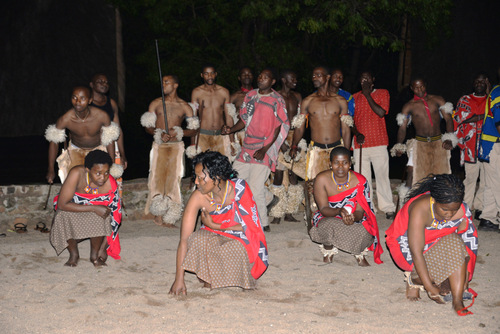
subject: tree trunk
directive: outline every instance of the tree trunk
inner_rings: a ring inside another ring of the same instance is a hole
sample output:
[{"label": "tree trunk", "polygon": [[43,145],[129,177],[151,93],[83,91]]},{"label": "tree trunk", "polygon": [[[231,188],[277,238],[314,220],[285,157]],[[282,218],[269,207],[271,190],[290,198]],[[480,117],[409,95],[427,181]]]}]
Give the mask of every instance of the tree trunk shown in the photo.
[{"label": "tree trunk", "polygon": [[115,8],[115,23],[116,45],[116,50],[117,78],[117,82],[118,98],[117,102],[120,110],[123,111],[125,110],[125,93],[126,83],[125,64],[123,52],[122,26],[121,16],[118,8]]},{"label": "tree trunk", "polygon": [[401,33],[401,38],[403,42],[404,46],[402,52],[401,50],[399,56],[398,77],[398,91],[401,92],[410,82],[412,66],[411,65],[411,41],[410,26],[408,22],[407,15],[403,19],[403,23]]}]

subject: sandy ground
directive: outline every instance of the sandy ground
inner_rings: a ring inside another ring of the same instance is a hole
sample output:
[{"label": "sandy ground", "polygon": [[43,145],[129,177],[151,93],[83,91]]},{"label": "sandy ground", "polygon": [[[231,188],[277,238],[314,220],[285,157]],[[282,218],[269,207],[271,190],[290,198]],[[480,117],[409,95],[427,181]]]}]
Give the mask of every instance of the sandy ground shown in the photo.
[{"label": "sandy ground", "polygon": [[[110,258],[107,267],[96,270],[88,260],[89,241],[80,242],[81,261],[76,269],[63,266],[69,254],[65,251],[59,258],[49,243],[49,236],[34,230],[31,223],[26,234],[7,232],[7,236],[0,239],[0,274],[3,284],[0,294],[0,321],[2,333],[288,333],[500,333],[500,293],[496,289],[500,275],[500,233],[479,231],[480,247],[475,275],[471,285],[480,295],[472,308],[474,315],[463,317],[456,316],[449,305],[438,305],[426,297],[415,303],[405,300],[403,274],[393,263],[386,248],[382,257],[384,264],[374,265],[372,254],[368,257],[371,267],[363,268],[357,266],[354,257],[344,253],[337,254],[333,264],[323,265],[317,245],[310,241],[303,223],[283,222],[279,225],[272,225],[272,232],[266,234],[269,249],[270,267],[258,282],[258,290],[244,291],[238,288],[210,290],[203,288],[194,275],[186,273],[187,297],[175,297],[168,294],[175,272],[175,253],[179,237],[179,229],[160,228],[149,221],[133,221],[125,219],[121,227],[122,260],[116,261]],[[389,224],[382,213],[378,217],[382,237]],[[0,232],[5,232],[8,226],[0,226]]]}]

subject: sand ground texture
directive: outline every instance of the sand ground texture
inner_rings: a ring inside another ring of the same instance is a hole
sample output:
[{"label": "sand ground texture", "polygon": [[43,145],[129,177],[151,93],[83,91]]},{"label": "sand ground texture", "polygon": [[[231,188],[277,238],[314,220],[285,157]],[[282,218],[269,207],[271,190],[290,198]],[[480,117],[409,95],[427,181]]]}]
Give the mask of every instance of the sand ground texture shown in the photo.
[{"label": "sand ground texture", "polygon": [[439,305],[424,296],[421,301],[413,303],[406,300],[402,273],[393,263],[385,246],[383,236],[390,223],[382,213],[377,215],[384,247],[383,264],[374,265],[372,253],[368,258],[371,266],[367,268],[358,267],[353,256],[343,253],[336,255],[333,264],[324,265],[317,245],[310,241],[303,223],[283,222],[279,225],[272,225],[272,231],[266,234],[269,249],[270,267],[258,282],[258,290],[244,291],[238,288],[206,290],[193,274],[186,274],[187,296],[175,297],[168,294],[175,272],[175,255],[180,230],[156,226],[152,221],[124,219],[120,233],[122,249],[122,260],[109,259],[107,268],[95,269],[88,260],[89,241],[80,242],[81,259],[76,269],[63,266],[68,256],[67,250],[57,257],[49,242],[49,235],[40,233],[30,223],[27,234],[19,234],[7,231],[8,225],[0,226],[0,231],[8,235],[0,239],[0,274],[3,284],[0,294],[0,321],[1,333],[289,333],[500,333],[500,294],[497,289],[500,275],[500,233],[479,231],[480,246],[474,279],[470,285],[479,295],[472,309],[474,315],[463,317],[455,316],[450,304]]}]

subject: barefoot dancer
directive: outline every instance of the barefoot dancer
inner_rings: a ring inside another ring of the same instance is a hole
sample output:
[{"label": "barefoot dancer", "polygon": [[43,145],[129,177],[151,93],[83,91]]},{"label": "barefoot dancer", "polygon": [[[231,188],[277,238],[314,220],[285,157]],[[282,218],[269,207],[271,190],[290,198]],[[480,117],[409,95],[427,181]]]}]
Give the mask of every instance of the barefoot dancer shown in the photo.
[{"label": "barefoot dancer", "polygon": [[383,251],[380,245],[378,227],[370,195],[368,181],[360,174],[350,170],[351,164],[350,151],[343,147],[337,147],[330,152],[331,169],[318,173],[314,183],[314,197],[319,210],[313,215],[312,224],[308,226],[311,240],[320,244],[320,249],[323,255],[323,262],[332,263],[333,255],[338,253],[338,249],[354,255],[359,266],[370,266],[365,257],[368,250],[374,250],[374,261],[378,264],[382,263],[380,256]]},{"label": "barefoot dancer", "polygon": [[471,213],[467,204],[463,202],[464,194],[464,185],[456,176],[447,174],[425,177],[406,195],[409,200],[398,213],[393,223],[386,232],[386,243],[396,264],[405,271],[407,298],[413,301],[420,299],[419,291],[427,291],[428,297],[441,304],[452,299],[453,309],[460,315],[465,315],[471,313],[464,307],[463,299],[470,299],[476,293],[468,288],[468,282],[472,279],[478,246],[477,232],[472,222]]},{"label": "barefoot dancer", "polygon": [[[112,160],[108,153],[98,150],[89,153],[85,158],[85,165],[72,168],[62,187],[59,195],[54,198],[56,210],[51,230],[50,241],[58,256],[67,247],[70,254],[69,260],[65,264],[66,266],[75,267],[79,259],[79,253],[77,243],[84,239],[89,238],[91,243],[90,260],[96,267],[104,266],[108,255],[116,259],[120,259],[120,247],[118,235],[118,230],[121,223],[121,208],[117,185],[115,179],[109,175],[109,169],[112,164]],[[107,236],[107,240],[103,237]]]},{"label": "barefoot dancer", "polygon": [[[177,251],[175,280],[170,290],[171,295],[186,294],[187,290],[184,280],[185,271],[193,272],[204,282],[206,287],[215,288],[235,286],[247,289],[255,288],[257,279],[264,273],[268,265],[268,255],[265,237],[259,218],[256,204],[249,186],[244,180],[234,178],[238,174],[232,168],[228,158],[217,152],[208,151],[195,156],[193,161],[194,179],[197,188],[192,194],[186,206],[182,222],[180,239]],[[194,233],[197,216],[200,210],[203,226]]]}]

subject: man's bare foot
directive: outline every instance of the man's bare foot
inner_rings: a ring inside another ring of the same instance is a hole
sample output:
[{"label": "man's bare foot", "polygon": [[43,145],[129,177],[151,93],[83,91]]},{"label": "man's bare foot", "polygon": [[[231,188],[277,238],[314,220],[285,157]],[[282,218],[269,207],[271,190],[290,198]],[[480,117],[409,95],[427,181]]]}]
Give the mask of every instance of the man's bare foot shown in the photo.
[{"label": "man's bare foot", "polygon": [[93,263],[94,267],[99,268],[104,266],[108,266],[107,265],[103,259],[99,257],[96,259],[92,259],[91,257],[90,261]]},{"label": "man's bare foot", "polygon": [[280,224],[281,218],[277,217],[273,217],[275,218],[269,223],[274,224]]},{"label": "man's bare foot", "polygon": [[295,218],[294,217],[292,214],[286,213],[288,214],[285,214],[284,220],[290,222],[298,222],[300,221]]},{"label": "man's bare foot", "polygon": [[367,262],[367,261],[365,257],[363,255],[363,257],[358,259],[357,257],[356,259],[357,261],[359,266],[366,267],[371,265]]},{"label": "man's bare foot", "polygon": [[163,226],[163,224],[164,224],[161,216],[155,216],[154,219],[154,223],[159,226]]},{"label": "man's bare foot", "polygon": [[323,257],[323,262],[326,263],[332,263],[333,261],[333,256],[335,255],[331,255],[329,256],[327,255]]},{"label": "man's bare foot", "polygon": [[420,289],[418,288],[411,288],[406,282],[406,298],[411,301],[416,301],[420,300]]}]

